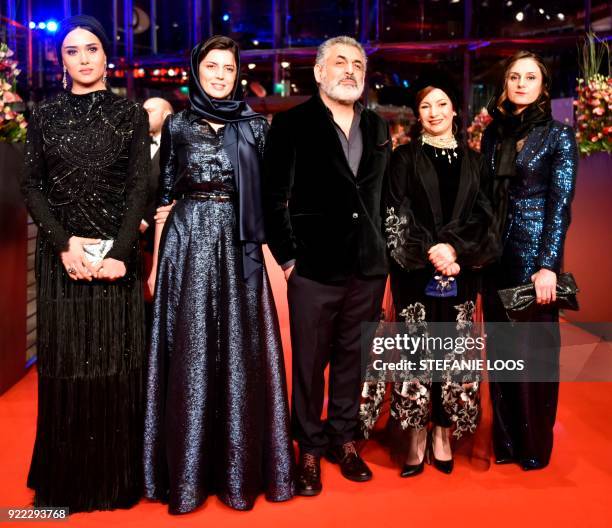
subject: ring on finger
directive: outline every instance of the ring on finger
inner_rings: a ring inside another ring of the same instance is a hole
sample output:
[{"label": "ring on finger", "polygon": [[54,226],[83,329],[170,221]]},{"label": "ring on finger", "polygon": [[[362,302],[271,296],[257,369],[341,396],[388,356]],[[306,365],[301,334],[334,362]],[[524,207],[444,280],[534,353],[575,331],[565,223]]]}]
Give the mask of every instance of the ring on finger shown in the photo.
[{"label": "ring on finger", "polygon": [[67,272],[72,275],[75,274],[76,274],[76,269],[73,267],[69,267],[68,269],[67,267]]}]

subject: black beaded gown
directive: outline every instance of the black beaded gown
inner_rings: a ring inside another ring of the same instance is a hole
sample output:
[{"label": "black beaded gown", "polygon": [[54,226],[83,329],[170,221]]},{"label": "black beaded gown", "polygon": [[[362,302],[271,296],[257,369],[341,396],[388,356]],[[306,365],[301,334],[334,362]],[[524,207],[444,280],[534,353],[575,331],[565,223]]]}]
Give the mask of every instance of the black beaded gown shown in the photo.
[{"label": "black beaded gown", "polygon": [[[215,132],[211,126],[187,110],[167,118],[162,131],[160,193],[162,205],[177,201],[165,224],[160,247],[154,304],[145,419],[145,494],[149,498],[167,501],[172,514],[190,512],[203,503],[208,495],[215,494],[230,507],[241,510],[251,509],[258,495],[264,493],[269,501],[283,501],[293,497],[292,465],[293,461],[283,355],[275,306],[265,267],[259,285],[252,287],[243,280],[233,168],[223,147],[224,127]],[[267,124],[261,117],[249,121],[261,156]]]},{"label": "black beaded gown", "polygon": [[[71,512],[128,507],[136,503],[142,495],[142,464],[144,325],[140,262],[136,242],[145,203],[149,164],[148,117],[140,106],[104,90],[79,95],[64,92],[35,108],[29,123],[26,147],[26,166],[22,181],[22,190],[31,215],[39,228],[36,256],[37,300],[37,327],[38,413],[36,438],[28,483],[35,491],[34,506],[68,507]],[[66,249],[70,236],[113,239],[115,244],[106,257],[123,261],[128,269],[124,278],[116,281],[72,281],[64,269],[58,253]]]}]

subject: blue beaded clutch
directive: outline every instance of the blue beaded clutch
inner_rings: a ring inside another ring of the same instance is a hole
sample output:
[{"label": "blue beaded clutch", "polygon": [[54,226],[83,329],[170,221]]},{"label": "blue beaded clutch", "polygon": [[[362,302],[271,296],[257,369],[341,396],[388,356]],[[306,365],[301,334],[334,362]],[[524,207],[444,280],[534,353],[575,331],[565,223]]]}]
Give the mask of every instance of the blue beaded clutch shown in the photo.
[{"label": "blue beaded clutch", "polygon": [[457,296],[457,283],[454,277],[449,277],[441,274],[437,274],[427,283],[425,290],[425,296],[443,298],[448,297],[453,297]]}]

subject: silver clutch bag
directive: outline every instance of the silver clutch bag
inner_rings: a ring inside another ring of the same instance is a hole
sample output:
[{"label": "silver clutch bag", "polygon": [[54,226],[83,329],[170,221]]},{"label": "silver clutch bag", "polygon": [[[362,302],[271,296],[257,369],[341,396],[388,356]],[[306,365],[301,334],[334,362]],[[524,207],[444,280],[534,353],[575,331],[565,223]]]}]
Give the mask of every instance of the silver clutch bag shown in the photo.
[{"label": "silver clutch bag", "polygon": [[97,244],[87,244],[83,245],[84,252],[87,258],[91,263],[95,265],[102,261],[113,246],[113,240],[103,240]]}]

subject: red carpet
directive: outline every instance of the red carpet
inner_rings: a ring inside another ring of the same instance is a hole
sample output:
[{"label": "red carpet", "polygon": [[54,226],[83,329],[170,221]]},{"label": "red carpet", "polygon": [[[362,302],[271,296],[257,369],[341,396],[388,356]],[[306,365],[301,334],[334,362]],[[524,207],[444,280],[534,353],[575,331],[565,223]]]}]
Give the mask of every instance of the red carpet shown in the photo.
[{"label": "red carpet", "polygon": [[[143,501],[132,510],[75,515],[59,526],[199,527],[212,526],[253,528],[268,526],[295,527],[336,527],[389,526],[426,527],[439,526],[546,527],[553,526],[604,527],[612,526],[612,457],[609,452],[612,435],[612,385],[608,383],[563,383],[561,389],[553,458],[548,469],[526,473],[515,465],[500,466],[469,463],[465,457],[458,458],[454,473],[448,477],[428,466],[423,474],[413,479],[401,479],[381,447],[371,441],[362,452],[374,472],[374,478],[370,483],[356,484],[342,478],[337,467],[324,462],[322,467],[324,491],[319,497],[307,498],[299,497],[286,503],[272,504],[260,498],[252,512],[234,512],[212,496],[197,512],[179,517],[169,516],[164,505]],[[0,398],[0,507],[27,507],[33,496],[25,484],[34,439],[36,416],[36,374],[32,369],[23,380]],[[289,370],[290,366],[288,330],[282,273],[275,265],[269,265],[277,300]],[[29,527],[37,523],[18,524]]]}]

